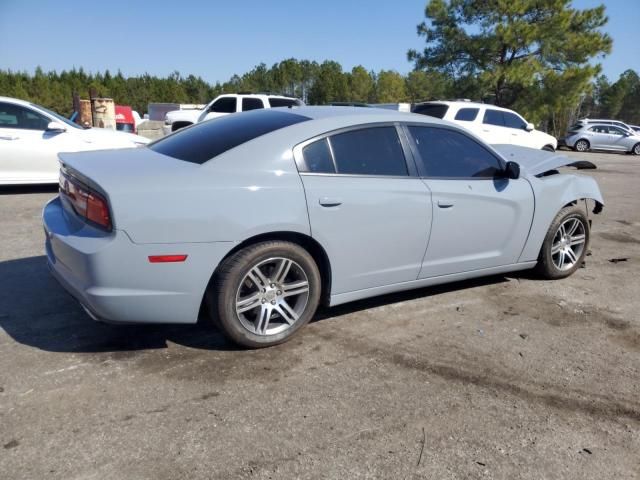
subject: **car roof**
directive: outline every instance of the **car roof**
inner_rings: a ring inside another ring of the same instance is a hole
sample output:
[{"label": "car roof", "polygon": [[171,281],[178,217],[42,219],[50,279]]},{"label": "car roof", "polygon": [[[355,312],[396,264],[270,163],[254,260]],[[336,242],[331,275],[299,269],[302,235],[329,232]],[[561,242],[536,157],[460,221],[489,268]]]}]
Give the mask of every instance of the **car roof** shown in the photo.
[{"label": "car roof", "polygon": [[408,122],[415,122],[455,126],[453,123],[433,117],[429,117],[424,115],[381,108],[367,108],[347,106],[303,106],[299,107],[278,107],[277,110],[287,110],[292,113],[304,116],[313,120],[317,120],[340,117],[345,120],[351,120],[355,122],[367,123],[382,122],[393,122],[397,121]]},{"label": "car roof", "polygon": [[30,106],[34,105],[31,102],[15,98],[10,97],[0,96],[0,101],[5,102],[9,102],[18,104],[26,106]]},{"label": "car roof", "polygon": [[433,101],[421,102],[415,105],[416,106],[426,105],[431,104],[439,104],[452,106],[471,107],[477,107],[475,108],[483,107],[490,108],[503,111],[513,112],[513,110],[491,104],[484,103],[464,100],[435,100]]}]

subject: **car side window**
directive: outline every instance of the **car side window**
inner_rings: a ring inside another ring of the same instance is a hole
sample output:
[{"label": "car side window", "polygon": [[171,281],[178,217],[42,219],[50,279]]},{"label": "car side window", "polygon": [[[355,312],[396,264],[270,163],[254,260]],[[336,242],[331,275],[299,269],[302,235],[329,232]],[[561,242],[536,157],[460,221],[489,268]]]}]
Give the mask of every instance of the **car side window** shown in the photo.
[{"label": "car side window", "polygon": [[486,109],[483,119],[483,124],[489,124],[499,126],[505,126],[504,121],[503,112],[501,111],[490,109]]},{"label": "car side window", "polygon": [[302,102],[296,99],[276,98],[269,98],[268,100],[270,105],[272,108],[283,107],[302,106]]},{"label": "car side window", "polygon": [[467,178],[492,179],[501,168],[499,160],[488,149],[469,137],[457,131],[441,128],[414,126],[408,126],[409,130],[413,138],[418,151],[421,175],[428,177],[454,179]]},{"label": "car side window", "polygon": [[335,173],[335,168],[332,155],[329,146],[327,138],[323,138],[307,145],[303,148],[302,152],[308,172],[317,173]]},{"label": "car side window", "polygon": [[520,117],[512,113],[508,112],[502,112],[503,114],[504,122],[506,127],[516,129],[522,129],[522,130],[526,129],[527,123],[523,121]]},{"label": "car side window", "polygon": [[260,98],[246,97],[242,99],[242,111],[246,111],[265,108],[264,107],[263,103]]},{"label": "car side window", "polygon": [[232,113],[236,112],[237,101],[236,97],[224,97],[219,99],[213,103],[209,110],[210,112],[223,113]]},{"label": "car side window", "polygon": [[479,109],[477,108],[462,108],[455,114],[455,120],[466,121],[474,121],[478,115]]},{"label": "car side window", "polygon": [[32,130],[38,130],[42,131],[46,130],[49,120],[45,117],[25,107],[8,103],[0,103],[0,128],[6,128]]},{"label": "car side window", "polygon": [[624,135],[624,134],[623,130],[619,128],[614,126],[610,126],[609,128],[608,126],[608,133],[611,134],[620,136]]},{"label": "car side window", "polygon": [[408,176],[408,172],[405,157],[397,131],[395,127],[376,127],[354,130],[329,136],[329,140],[338,174],[373,175]]}]

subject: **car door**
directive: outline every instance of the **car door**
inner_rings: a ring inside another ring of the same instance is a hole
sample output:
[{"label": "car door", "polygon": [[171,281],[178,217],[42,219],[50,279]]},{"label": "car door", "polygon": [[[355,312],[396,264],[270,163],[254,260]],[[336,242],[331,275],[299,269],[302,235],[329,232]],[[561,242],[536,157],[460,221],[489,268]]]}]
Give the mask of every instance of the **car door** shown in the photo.
[{"label": "car door", "polygon": [[608,126],[602,125],[595,125],[588,128],[584,133],[584,138],[589,141],[589,143],[592,149],[608,149]]},{"label": "car door", "polygon": [[607,138],[608,148],[612,150],[621,151],[630,151],[633,145],[629,145],[633,142],[629,140],[629,136],[622,128],[612,125],[607,127]]},{"label": "car door", "polygon": [[237,97],[233,96],[228,96],[226,97],[221,97],[214,101],[209,108],[203,120],[202,121],[210,119],[215,118],[239,111],[240,105],[238,105]]},{"label": "car door", "polygon": [[483,116],[481,130],[479,135],[487,144],[508,144],[512,143],[511,140],[510,131],[505,126],[504,119],[502,111],[490,108],[486,108]]},{"label": "car door", "polygon": [[505,127],[508,131],[509,139],[509,143],[516,145],[529,147],[530,148],[541,148],[536,143],[534,136],[533,131],[526,131],[527,123],[523,119],[514,113],[503,111],[503,116]]},{"label": "car door", "polygon": [[6,102],[0,102],[0,184],[21,183],[38,183],[55,182],[58,176],[59,165],[57,157],[59,141],[57,137],[64,132],[51,132],[45,131],[50,120],[38,112],[25,106]]},{"label": "car door", "polygon": [[522,178],[515,180],[502,177],[503,161],[487,148],[461,131],[444,127],[409,125],[407,131],[411,141],[419,172],[432,195],[433,217],[430,238],[419,276],[425,278],[477,270],[516,263],[527,239],[534,212],[534,199],[532,189],[528,181]]},{"label": "car door", "polygon": [[415,166],[405,159],[406,147],[395,125],[378,125],[341,131],[306,142],[294,149],[306,196],[312,236],[324,247],[331,261],[332,275],[331,294],[338,294],[415,280],[418,276],[428,239],[431,222],[431,199],[429,190],[415,173]]}]

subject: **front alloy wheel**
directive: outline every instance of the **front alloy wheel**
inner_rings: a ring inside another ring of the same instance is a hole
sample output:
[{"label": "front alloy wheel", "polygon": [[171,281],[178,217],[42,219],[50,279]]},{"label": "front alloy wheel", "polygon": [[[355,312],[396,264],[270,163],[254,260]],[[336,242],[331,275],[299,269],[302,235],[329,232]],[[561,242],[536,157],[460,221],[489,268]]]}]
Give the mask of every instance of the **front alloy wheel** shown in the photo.
[{"label": "front alloy wheel", "polygon": [[585,226],[579,218],[574,217],[568,219],[561,223],[555,235],[551,248],[551,257],[555,266],[561,271],[569,270],[573,268],[581,257],[585,246],[586,237],[585,230]]},{"label": "front alloy wheel", "polygon": [[589,225],[583,208],[577,205],[572,205],[564,208],[557,214],[550,226],[544,240],[538,259],[537,270],[544,277],[550,279],[557,279],[566,277],[572,274],[581,266],[588,247],[590,234]]}]

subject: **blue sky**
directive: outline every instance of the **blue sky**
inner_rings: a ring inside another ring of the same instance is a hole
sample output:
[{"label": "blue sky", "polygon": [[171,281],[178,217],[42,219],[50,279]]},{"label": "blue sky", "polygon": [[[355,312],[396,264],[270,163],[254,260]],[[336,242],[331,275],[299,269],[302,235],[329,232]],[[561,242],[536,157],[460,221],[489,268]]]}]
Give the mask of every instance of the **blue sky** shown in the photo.
[{"label": "blue sky", "polygon": [[[269,65],[290,57],[320,61],[327,59],[337,60],[347,71],[359,63],[372,70],[391,69],[404,73],[410,71],[412,65],[405,59],[408,48],[420,49],[423,42],[416,34],[416,25],[422,20],[426,0],[325,0],[318,2],[283,0],[262,1],[254,0],[219,1],[193,0],[154,1],[118,0],[103,1],[89,0],[0,0],[0,68],[32,71],[38,64],[45,70],[81,67],[89,71],[120,69],[126,76],[147,73],[163,76],[177,69],[184,75],[193,73],[211,82],[227,80],[234,73],[242,74],[261,62]],[[605,29],[614,39],[613,53],[601,61],[606,75],[613,79],[630,67],[640,72],[640,0],[607,0],[606,4],[610,21]],[[573,0],[578,9],[594,6],[602,2],[595,0]]]}]

